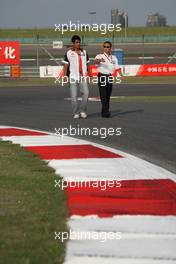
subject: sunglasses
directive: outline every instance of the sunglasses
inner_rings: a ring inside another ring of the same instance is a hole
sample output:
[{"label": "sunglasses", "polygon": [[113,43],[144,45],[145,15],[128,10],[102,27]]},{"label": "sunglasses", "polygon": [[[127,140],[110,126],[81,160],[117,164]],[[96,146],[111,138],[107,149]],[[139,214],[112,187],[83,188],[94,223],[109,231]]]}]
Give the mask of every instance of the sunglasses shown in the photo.
[{"label": "sunglasses", "polygon": [[105,48],[112,48],[109,46],[102,46]]}]

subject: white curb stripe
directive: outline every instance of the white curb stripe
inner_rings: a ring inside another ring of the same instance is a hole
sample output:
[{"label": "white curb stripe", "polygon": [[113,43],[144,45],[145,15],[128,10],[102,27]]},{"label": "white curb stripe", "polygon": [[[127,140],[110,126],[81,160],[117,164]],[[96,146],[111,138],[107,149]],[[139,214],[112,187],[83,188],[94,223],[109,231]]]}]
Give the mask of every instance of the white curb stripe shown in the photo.
[{"label": "white curb stripe", "polygon": [[[88,159],[54,160],[48,161],[49,166],[53,167],[56,171],[56,173],[61,174],[65,180],[72,180],[72,176],[76,182],[81,177],[82,181],[83,180],[109,179],[119,179],[123,180],[136,179],[164,179],[168,178],[174,181],[176,180],[176,176],[172,173],[160,167],[138,158],[129,154],[107,147],[99,145],[100,144],[91,143],[93,145],[115,153],[121,155],[126,158],[118,159]],[[33,146],[66,145],[70,145],[91,144],[88,141],[84,140],[77,139],[65,136],[63,137],[51,135],[46,136],[23,136],[1,137],[4,141],[8,140],[13,142],[22,146]]]},{"label": "white curb stripe", "polygon": [[159,167],[147,162],[137,158],[133,157],[128,158],[128,156],[125,158],[109,158],[107,159],[103,158],[99,159],[95,158],[89,159],[83,159],[61,160],[53,160],[49,161],[48,165],[54,168],[57,174],[61,174],[65,180],[70,180],[79,181],[80,179],[85,181],[88,180],[100,180],[109,179],[124,180],[147,179],[164,179],[169,178],[175,180],[175,175]]},{"label": "white curb stripe", "polygon": [[1,137],[3,141],[11,141],[15,144],[19,144],[22,146],[44,146],[61,145],[80,145],[87,144],[87,142],[81,141],[77,139],[73,140],[72,140],[68,137],[64,136],[62,137],[60,136],[49,135],[45,136],[17,136],[5,137],[7,136]]},{"label": "white curb stripe", "polygon": [[88,230],[93,231],[93,230],[104,231],[112,231],[130,233],[142,233],[155,234],[176,235],[176,217],[174,216],[140,216],[121,215],[119,216],[114,216],[110,218],[87,217],[83,217],[79,216],[76,217],[72,216],[70,220],[68,222],[69,225],[72,230],[81,229],[79,228],[84,227],[84,230]]},{"label": "white curb stripe", "polygon": [[81,263],[88,264],[125,264],[175,264],[175,260],[165,260],[161,259],[157,260],[149,259],[144,259],[138,258],[140,259],[126,258],[110,258],[92,257],[73,257],[72,259],[65,262],[65,264],[83,264]]},{"label": "white curb stripe", "polygon": [[67,245],[67,256],[66,260],[73,257],[78,256],[100,256],[105,258],[109,257],[124,258],[132,258],[165,259],[176,259],[176,255],[175,248],[173,245],[175,242],[175,236],[173,237],[157,236],[159,235],[147,236],[141,234],[141,236],[133,235],[135,236],[130,236],[122,234],[122,238],[119,240],[107,240],[106,242],[102,242],[94,240],[88,240],[84,241],[80,240],[73,241],[69,241]]}]

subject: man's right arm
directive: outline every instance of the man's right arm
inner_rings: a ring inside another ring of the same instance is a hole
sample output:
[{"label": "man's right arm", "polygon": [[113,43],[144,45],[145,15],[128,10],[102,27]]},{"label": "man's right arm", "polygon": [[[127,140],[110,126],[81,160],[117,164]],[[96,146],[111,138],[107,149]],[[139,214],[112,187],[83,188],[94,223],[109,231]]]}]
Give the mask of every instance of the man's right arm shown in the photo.
[{"label": "man's right arm", "polygon": [[68,68],[68,64],[64,63],[63,70],[64,77],[65,76],[67,76]]},{"label": "man's right arm", "polygon": [[63,75],[66,82],[66,78],[68,81],[68,76],[67,76],[69,64],[68,56],[67,55],[67,51],[64,56],[64,60],[62,61],[63,65]]}]

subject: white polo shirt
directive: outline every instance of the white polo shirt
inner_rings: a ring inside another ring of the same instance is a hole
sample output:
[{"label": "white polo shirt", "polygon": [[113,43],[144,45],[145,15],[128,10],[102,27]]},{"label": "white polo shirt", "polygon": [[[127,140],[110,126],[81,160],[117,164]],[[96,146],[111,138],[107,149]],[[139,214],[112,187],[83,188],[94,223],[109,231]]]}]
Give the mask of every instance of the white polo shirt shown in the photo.
[{"label": "white polo shirt", "polygon": [[98,65],[98,72],[104,74],[113,74],[114,71],[119,68],[118,64],[118,60],[117,60],[116,56],[112,55],[109,55],[105,53],[101,53],[103,54],[99,54],[95,57],[95,61],[97,59],[101,59],[103,58],[105,62],[99,62],[101,63],[96,65]]},{"label": "white polo shirt", "polygon": [[81,75],[80,70],[80,65],[79,60],[81,56],[82,64],[82,76],[86,76],[87,70],[87,65],[90,61],[89,60],[88,54],[87,54],[86,50],[80,50],[80,55],[78,55],[78,53],[71,49],[65,53],[64,60],[63,59],[62,63],[67,64],[69,65],[69,69],[68,74],[69,78],[71,79],[71,78],[75,80],[80,80]]}]

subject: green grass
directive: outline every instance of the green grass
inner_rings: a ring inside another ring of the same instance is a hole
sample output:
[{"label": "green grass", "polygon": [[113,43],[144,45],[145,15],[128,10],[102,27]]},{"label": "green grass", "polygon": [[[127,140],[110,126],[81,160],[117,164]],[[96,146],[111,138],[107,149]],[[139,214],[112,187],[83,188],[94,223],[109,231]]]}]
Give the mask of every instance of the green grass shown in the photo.
[{"label": "green grass", "polygon": [[13,78],[15,79],[9,78],[0,78],[0,87],[18,87],[31,86],[58,86],[58,84],[56,85],[55,83],[55,79],[53,78],[40,78],[36,77],[38,78]]},{"label": "green grass", "polygon": [[175,36],[176,34],[176,26],[172,26],[168,27],[132,27],[127,29],[127,36],[142,36],[144,34],[146,36]]},{"label": "green grass", "polygon": [[176,102],[176,96],[112,96],[111,99],[111,101],[124,102]]},{"label": "green grass", "polygon": [[124,77],[124,80],[123,78],[122,83],[126,83],[129,84],[127,83],[142,84],[176,84],[176,76],[151,76],[153,77],[145,76],[141,77],[137,76],[138,77]]},{"label": "green grass", "polygon": [[54,188],[54,179],[59,178],[54,173],[53,169],[49,168],[46,164],[33,154],[24,150],[18,145],[13,145],[10,143],[0,141],[0,228],[0,263],[9,264],[31,264],[48,263],[46,264],[62,263],[64,258],[65,250],[65,244],[54,239],[54,231],[67,231],[66,222],[67,214],[65,197],[63,192],[58,189],[60,188]]},{"label": "green grass", "polygon": [[[62,37],[62,34],[58,31],[54,31],[55,28],[53,24],[53,28],[47,29],[49,28],[20,29],[21,28],[16,29],[0,29],[0,37],[3,38],[36,38],[38,34],[40,38],[53,38]],[[136,36],[142,36],[143,34],[146,36],[175,36],[176,34],[176,26],[169,26],[165,27],[131,27],[127,28],[127,36],[131,37]],[[99,32],[95,32],[95,31],[91,32],[87,31],[87,32],[80,32],[75,31],[74,34],[77,34],[87,37],[104,37],[104,36],[108,37],[112,37],[112,33],[109,33],[105,35],[103,35]],[[124,36],[124,30],[123,28],[121,32],[117,32],[116,31],[115,36],[120,36],[118,37]],[[63,36],[66,37],[70,37],[74,33],[67,31],[69,32],[65,32]]]},{"label": "green grass", "polygon": [[[13,78],[15,79],[9,78],[0,78],[0,88],[3,87],[19,87],[36,86],[43,86],[58,87],[58,88],[62,86],[57,83],[55,85],[55,79],[53,78]],[[135,84],[162,84],[166,83],[165,84],[171,83],[169,84],[176,84],[176,76],[159,76],[155,77],[124,77],[123,81],[122,79],[122,84],[134,83]],[[94,86],[97,84],[93,84]]]}]

